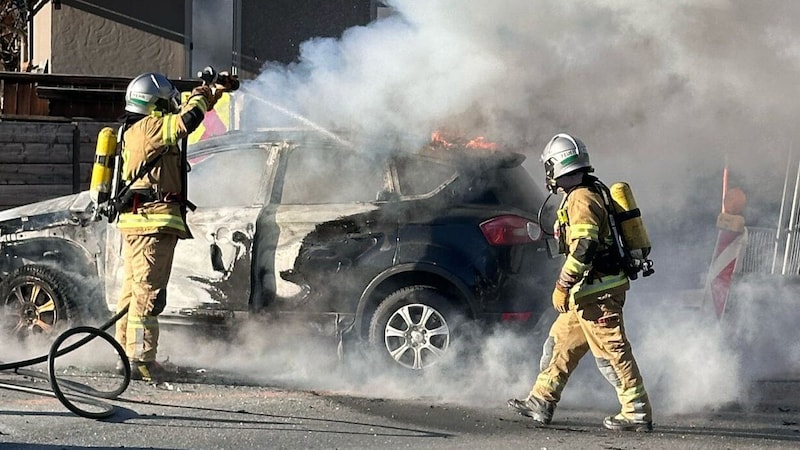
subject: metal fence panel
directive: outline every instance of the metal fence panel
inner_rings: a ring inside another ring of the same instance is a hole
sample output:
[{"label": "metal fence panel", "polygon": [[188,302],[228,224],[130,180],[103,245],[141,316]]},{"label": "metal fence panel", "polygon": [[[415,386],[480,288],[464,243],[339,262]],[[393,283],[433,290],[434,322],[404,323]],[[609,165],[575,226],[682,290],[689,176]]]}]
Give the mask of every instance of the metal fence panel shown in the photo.
[{"label": "metal fence panel", "polygon": [[[748,227],[746,245],[743,253],[738,261],[736,271],[740,273],[777,274],[795,275],[800,274],[800,236],[796,235],[791,238],[786,240],[787,230],[782,230],[779,238],[777,228]],[[790,242],[787,249],[787,240]]]}]

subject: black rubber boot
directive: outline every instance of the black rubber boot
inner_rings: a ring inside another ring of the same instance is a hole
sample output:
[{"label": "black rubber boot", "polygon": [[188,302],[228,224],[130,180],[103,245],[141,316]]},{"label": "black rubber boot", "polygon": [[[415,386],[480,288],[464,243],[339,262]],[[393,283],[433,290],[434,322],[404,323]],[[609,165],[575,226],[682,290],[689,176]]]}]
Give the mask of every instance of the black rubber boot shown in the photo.
[{"label": "black rubber boot", "polygon": [[652,421],[639,421],[626,418],[620,415],[609,416],[604,419],[603,424],[607,429],[614,431],[626,431],[645,432],[649,432],[653,430]]},{"label": "black rubber boot", "polygon": [[507,402],[508,406],[515,410],[522,415],[529,417],[540,424],[547,425],[551,423],[555,407],[555,404],[531,396],[524,400],[511,399]]},{"label": "black rubber boot", "polygon": [[160,364],[155,361],[138,361],[130,360],[131,370],[131,380],[139,380],[158,383],[168,381],[168,373]]}]

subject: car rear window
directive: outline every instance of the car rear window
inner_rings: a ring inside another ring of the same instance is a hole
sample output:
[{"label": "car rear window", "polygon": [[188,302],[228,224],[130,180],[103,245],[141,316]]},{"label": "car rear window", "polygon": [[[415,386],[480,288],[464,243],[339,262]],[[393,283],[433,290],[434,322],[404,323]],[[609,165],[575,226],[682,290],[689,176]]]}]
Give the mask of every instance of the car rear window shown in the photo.
[{"label": "car rear window", "polygon": [[528,172],[521,166],[507,168],[498,168],[485,172],[481,180],[481,185],[472,188],[477,195],[466,201],[472,203],[486,203],[507,205],[529,211],[537,211],[543,201],[542,190],[537,187]]},{"label": "car rear window", "polygon": [[428,194],[452,178],[456,171],[454,167],[438,163],[434,160],[425,158],[398,158],[395,163],[399,186],[400,194],[404,196],[410,196]]},{"label": "car rear window", "polygon": [[[505,205],[533,212],[538,211],[544,197],[541,189],[536,186],[532,178],[525,168],[520,165],[511,167],[500,165],[496,166],[465,165],[459,169],[444,161],[435,158],[413,157],[411,158],[398,158],[395,163],[401,195],[406,196],[429,194],[443,184],[448,182],[447,189],[453,198],[459,198],[463,203],[474,204]],[[454,174],[458,177],[453,181]]]}]

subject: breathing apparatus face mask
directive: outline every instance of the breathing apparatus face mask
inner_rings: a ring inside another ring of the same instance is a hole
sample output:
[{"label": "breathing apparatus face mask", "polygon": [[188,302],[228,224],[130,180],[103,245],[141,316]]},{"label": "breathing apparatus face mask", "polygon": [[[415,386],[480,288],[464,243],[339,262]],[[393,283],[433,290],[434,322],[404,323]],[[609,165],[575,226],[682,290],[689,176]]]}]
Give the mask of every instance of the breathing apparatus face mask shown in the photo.
[{"label": "breathing apparatus face mask", "polygon": [[168,108],[170,113],[176,113],[180,112],[180,93],[175,89],[172,94],[168,101]]},{"label": "breathing apparatus face mask", "polygon": [[554,176],[554,172],[555,164],[552,158],[544,162],[546,186],[549,192],[553,193],[553,194],[557,193],[558,188],[556,180]]},{"label": "breathing apparatus face mask", "polygon": [[171,96],[170,98],[166,98],[158,99],[155,103],[155,110],[162,114],[173,113],[178,113],[180,110],[180,105],[177,96]]}]

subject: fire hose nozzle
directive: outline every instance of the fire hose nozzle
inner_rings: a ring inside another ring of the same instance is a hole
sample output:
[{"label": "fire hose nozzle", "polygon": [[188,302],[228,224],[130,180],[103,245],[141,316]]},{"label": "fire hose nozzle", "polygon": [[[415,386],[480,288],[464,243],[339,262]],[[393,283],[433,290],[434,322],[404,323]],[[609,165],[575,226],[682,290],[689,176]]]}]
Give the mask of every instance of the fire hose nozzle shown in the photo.
[{"label": "fire hose nozzle", "polygon": [[228,71],[218,72],[211,66],[207,66],[196,75],[202,80],[205,85],[211,85],[218,84],[224,87],[228,91],[234,91],[239,89],[240,83],[237,75],[231,75]]}]

